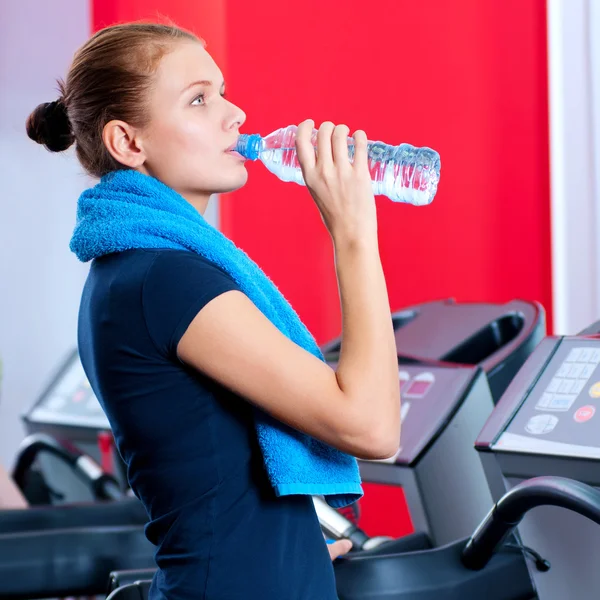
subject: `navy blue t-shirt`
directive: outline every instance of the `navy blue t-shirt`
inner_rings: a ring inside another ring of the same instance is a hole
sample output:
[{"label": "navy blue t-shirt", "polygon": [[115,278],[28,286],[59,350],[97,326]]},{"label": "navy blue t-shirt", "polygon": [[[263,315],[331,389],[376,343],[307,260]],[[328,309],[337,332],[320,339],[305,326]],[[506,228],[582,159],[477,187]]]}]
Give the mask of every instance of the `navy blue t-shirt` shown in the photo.
[{"label": "navy blue t-shirt", "polygon": [[276,497],[266,475],[254,428],[253,407],[242,398],[180,361],[176,353],[178,343],[196,314],[217,295],[240,288],[227,273],[208,260],[187,251],[139,249],[109,255],[93,261],[83,293],[79,319],[79,351],[86,374],[110,422],[120,454],[127,465],[129,483],[149,514],[146,537],[157,546],[156,561],[159,568],[153,582],[150,598],[174,600],[336,600],[333,569],[310,496]]}]

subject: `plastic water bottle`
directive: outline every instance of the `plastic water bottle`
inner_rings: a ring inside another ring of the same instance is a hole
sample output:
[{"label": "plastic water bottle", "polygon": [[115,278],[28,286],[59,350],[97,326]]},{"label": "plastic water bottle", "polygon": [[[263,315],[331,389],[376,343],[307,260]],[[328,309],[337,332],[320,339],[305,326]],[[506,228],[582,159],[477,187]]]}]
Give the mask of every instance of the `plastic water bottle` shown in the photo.
[{"label": "plastic water bottle", "polygon": [[[440,174],[440,158],[438,153],[427,147],[416,148],[408,144],[393,146],[379,142],[369,141],[367,146],[369,170],[373,184],[374,195],[384,195],[396,202],[402,202],[420,206],[431,203],[436,193]],[[249,160],[260,160],[268,169],[283,181],[305,185],[295,146],[297,127],[293,125],[275,131],[265,137],[255,134],[241,134],[237,144],[236,151]],[[354,139],[349,137],[348,143],[350,161],[354,156]],[[315,129],[312,136],[313,145],[316,146],[317,130]]]}]

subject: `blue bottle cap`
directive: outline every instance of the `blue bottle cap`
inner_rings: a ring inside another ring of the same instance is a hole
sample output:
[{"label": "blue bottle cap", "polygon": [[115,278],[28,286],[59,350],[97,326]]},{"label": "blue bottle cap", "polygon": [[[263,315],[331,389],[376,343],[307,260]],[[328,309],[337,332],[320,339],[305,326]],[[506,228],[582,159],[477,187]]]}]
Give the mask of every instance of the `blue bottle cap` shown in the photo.
[{"label": "blue bottle cap", "polygon": [[257,160],[263,145],[262,137],[257,134],[241,134],[237,142],[236,151],[248,160]]}]

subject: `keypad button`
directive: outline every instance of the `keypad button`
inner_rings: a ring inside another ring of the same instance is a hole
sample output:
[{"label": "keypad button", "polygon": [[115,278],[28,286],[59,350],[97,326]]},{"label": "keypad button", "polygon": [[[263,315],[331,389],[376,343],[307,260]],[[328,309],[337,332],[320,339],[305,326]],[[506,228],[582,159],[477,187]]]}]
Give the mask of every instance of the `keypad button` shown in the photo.
[{"label": "keypad button", "polygon": [[547,392],[551,392],[552,393],[557,392],[560,385],[562,381],[561,379],[554,377],[548,385],[546,389]]},{"label": "keypad button", "polygon": [[553,399],[554,395],[550,393],[544,393],[539,400],[536,405],[536,408],[540,409],[544,409],[548,407]]},{"label": "keypad button", "polygon": [[576,363],[571,366],[567,376],[570,378],[576,378],[580,377],[582,372],[583,372],[584,368],[588,366],[587,364]]},{"label": "keypad button", "polygon": [[548,407],[548,409],[552,410],[561,411],[565,411],[569,410],[573,403],[576,397],[571,395],[564,395],[556,394],[553,398]]},{"label": "keypad button", "polygon": [[537,415],[530,419],[525,427],[526,431],[534,435],[540,435],[551,432],[556,426],[558,419],[555,415],[545,414]]},{"label": "keypad button", "polygon": [[590,378],[594,372],[596,367],[596,365],[590,364],[586,364],[583,369],[581,373],[580,377],[586,379],[586,380]]}]

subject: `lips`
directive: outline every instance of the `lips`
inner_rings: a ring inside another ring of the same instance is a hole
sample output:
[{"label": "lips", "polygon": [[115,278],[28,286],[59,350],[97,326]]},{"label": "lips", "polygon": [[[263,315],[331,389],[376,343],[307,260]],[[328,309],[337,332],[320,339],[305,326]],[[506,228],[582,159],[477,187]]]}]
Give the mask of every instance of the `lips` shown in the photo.
[{"label": "lips", "polygon": [[237,140],[232,145],[225,150],[227,152],[231,152],[236,150],[237,144],[238,143]]}]

